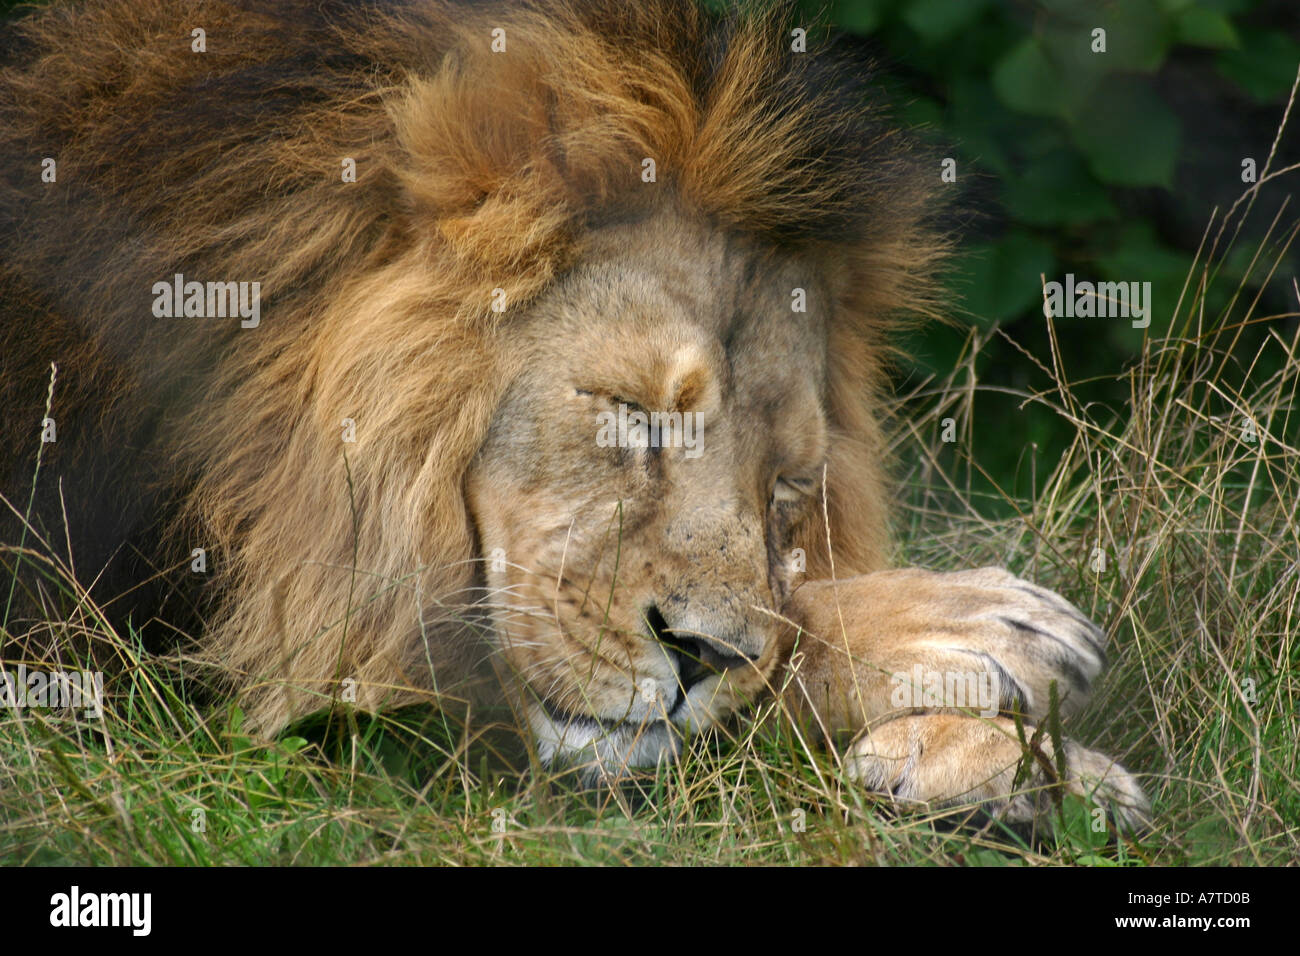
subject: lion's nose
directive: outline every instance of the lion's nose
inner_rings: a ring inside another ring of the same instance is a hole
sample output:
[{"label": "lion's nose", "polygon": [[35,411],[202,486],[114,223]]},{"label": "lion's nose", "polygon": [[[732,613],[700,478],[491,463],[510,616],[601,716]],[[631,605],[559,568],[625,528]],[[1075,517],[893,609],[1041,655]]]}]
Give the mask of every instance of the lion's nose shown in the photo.
[{"label": "lion's nose", "polygon": [[692,686],[709,676],[730,668],[739,667],[749,663],[749,658],[739,655],[720,653],[704,642],[696,639],[674,637],[666,642],[675,657],[679,673],[679,681],[684,691],[689,691]]},{"label": "lion's nose", "polygon": [[737,651],[740,643],[701,634],[685,634],[670,629],[658,607],[651,607],[646,614],[646,620],[654,637],[668,649],[677,667],[679,682],[684,692],[704,678],[731,668],[742,667],[756,659]]}]

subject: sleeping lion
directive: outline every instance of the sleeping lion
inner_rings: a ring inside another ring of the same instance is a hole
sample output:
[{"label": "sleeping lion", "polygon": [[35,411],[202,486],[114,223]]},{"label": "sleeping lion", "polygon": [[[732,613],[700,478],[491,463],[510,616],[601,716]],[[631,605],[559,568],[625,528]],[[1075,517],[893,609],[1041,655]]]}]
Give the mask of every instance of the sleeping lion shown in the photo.
[{"label": "sleeping lion", "polygon": [[[933,217],[940,172],[880,117],[863,66],[775,12],[714,15],[677,0],[450,5],[436,1],[92,0],[33,11],[0,35],[0,358],[6,448],[2,560],[19,587],[6,612],[6,659],[63,659],[81,647],[60,617],[89,602],[157,649],[184,631],[264,734],[342,700],[373,710],[423,700],[472,712],[507,704],[544,760],[606,781],[675,758],[685,740],[778,693],[791,717],[816,727],[860,786],[936,807],[977,802],[1008,821],[1034,821],[1055,787],[1091,797],[1124,829],[1144,820],[1147,800],[1124,767],[1073,742],[1023,744],[1057,698],[1065,716],[1081,708],[1105,663],[1105,634],[1062,597],[995,568],[948,573],[890,568],[889,509],[880,408],[889,330],[899,317],[940,311],[932,275],[945,250]],[[75,577],[85,589],[77,602],[51,581]]]}]

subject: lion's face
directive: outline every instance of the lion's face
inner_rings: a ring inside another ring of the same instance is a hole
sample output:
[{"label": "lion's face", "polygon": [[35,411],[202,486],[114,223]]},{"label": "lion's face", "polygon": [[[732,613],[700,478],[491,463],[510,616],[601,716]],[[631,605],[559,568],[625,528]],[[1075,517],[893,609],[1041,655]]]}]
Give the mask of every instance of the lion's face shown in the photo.
[{"label": "lion's face", "polygon": [[[581,263],[505,332],[523,357],[522,372],[509,386],[468,478],[468,495],[480,542],[501,660],[525,695],[525,707],[544,758],[594,759],[605,773],[674,756],[683,727],[707,727],[762,690],[782,655],[776,617],[791,587],[791,532],[819,503],[828,440],[824,401],[827,356],[823,293],[810,269],[796,260],[760,250],[670,214],[653,219],[596,232]],[[793,310],[799,288],[807,311]]]}]

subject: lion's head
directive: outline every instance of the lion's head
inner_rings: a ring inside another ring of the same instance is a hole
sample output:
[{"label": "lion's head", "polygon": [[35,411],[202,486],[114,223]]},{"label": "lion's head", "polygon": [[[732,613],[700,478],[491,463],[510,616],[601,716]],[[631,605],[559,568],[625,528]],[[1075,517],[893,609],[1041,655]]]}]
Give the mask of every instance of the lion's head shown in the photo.
[{"label": "lion's head", "polygon": [[[857,65],[773,13],[715,19],[689,3],[555,2],[456,9],[416,2],[393,11],[290,3],[257,15],[220,3],[207,3],[208,35],[241,37],[229,59],[160,58],[150,54],[181,5],[159,0],[121,19],[114,0],[26,26],[37,60],[7,119],[19,133],[62,94],[65,38],[96,29],[111,38],[73,70],[85,113],[62,116],[62,163],[75,174],[64,197],[28,196],[33,240],[14,252],[14,273],[30,283],[58,238],[131,209],[132,239],[97,283],[92,338],[114,341],[141,392],[173,402],[155,440],[173,465],[180,518],[159,551],[173,558],[202,543],[217,566],[203,647],[243,693],[253,723],[270,730],[329,701],[347,679],[370,708],[422,695],[499,696],[501,676],[548,756],[594,754],[609,765],[652,763],[677,748],[671,726],[708,725],[766,687],[783,653],[776,616],[799,577],[874,570],[887,557],[878,406],[885,321],[901,309],[922,307],[939,244],[921,225],[933,180],[877,116]],[[140,337],[139,290],[178,271],[201,278],[260,278],[264,305],[258,329],[182,322]],[[265,88],[263,108],[242,111],[214,98],[198,126],[170,133],[175,97],[228,97],[236,81]],[[158,119],[165,163],[122,132],[151,128]],[[109,248],[107,238],[87,230],[81,246]],[[148,85],[107,80],[149,70]],[[354,162],[355,182],[337,174],[340,158]]]},{"label": "lion's head", "polygon": [[[514,321],[511,346],[520,367],[506,391],[468,474],[468,493],[504,664],[530,689],[526,710],[546,756],[591,745],[606,763],[652,763],[677,743],[663,722],[704,727],[762,688],[779,657],[776,616],[791,586],[796,533],[820,510],[819,490],[832,436],[826,408],[828,368],[825,282],[806,261],[739,240],[702,220],[667,209],[646,219],[593,233],[583,258]],[[800,288],[813,304],[805,313],[791,313],[791,291]]]}]

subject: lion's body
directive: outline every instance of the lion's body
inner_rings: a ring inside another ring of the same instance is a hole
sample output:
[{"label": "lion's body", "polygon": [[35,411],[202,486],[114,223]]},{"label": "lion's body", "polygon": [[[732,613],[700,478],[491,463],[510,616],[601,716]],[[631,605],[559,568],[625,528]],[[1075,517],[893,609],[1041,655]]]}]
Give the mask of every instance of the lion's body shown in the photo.
[{"label": "lion's body", "polygon": [[[346,678],[371,709],[424,696],[499,698],[507,672],[538,697],[534,731],[555,752],[557,726],[607,729],[640,675],[666,673],[643,626],[649,608],[676,634],[725,625],[738,643],[716,653],[753,661],[753,678],[700,683],[729,707],[771,686],[792,645],[774,621],[800,579],[785,559],[798,548],[809,580],[881,571],[890,557],[878,405],[888,320],[928,304],[928,275],[943,246],[923,224],[937,173],[921,172],[833,54],[793,52],[777,19],[714,20],[686,2],[490,5],[275,3],[258,12],[221,2],[107,0],[46,10],[8,28],[0,84],[0,300],[5,445],[24,456],[1,489],[22,512],[41,448],[33,529],[119,618],[190,628],[264,731],[326,705]],[[668,454],[601,449],[591,439],[600,408],[624,403],[702,415],[712,449],[696,463]],[[158,316],[158,285],[182,281],[259,283],[258,317]],[[38,446],[52,363],[58,368],[51,410],[58,441]],[[798,488],[781,507],[766,504],[788,460]],[[881,637],[865,625],[853,653],[873,654]],[[40,609],[42,590],[27,577],[28,611]],[[27,539],[9,515],[3,541]]]}]

